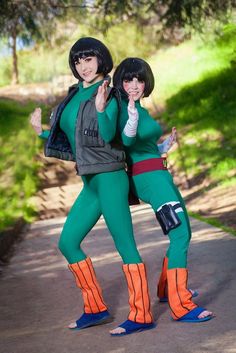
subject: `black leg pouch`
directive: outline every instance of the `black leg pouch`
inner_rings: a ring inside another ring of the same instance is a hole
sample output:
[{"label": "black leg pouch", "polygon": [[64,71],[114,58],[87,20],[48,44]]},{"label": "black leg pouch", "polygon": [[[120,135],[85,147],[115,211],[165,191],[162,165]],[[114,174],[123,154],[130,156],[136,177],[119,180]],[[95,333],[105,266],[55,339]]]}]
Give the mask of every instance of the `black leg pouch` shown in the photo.
[{"label": "black leg pouch", "polygon": [[175,210],[176,209],[182,206],[179,203],[173,206],[170,204],[164,204],[160,210],[156,212],[156,217],[165,235],[169,233],[169,231],[175,228],[181,224],[181,220],[179,219],[178,215]]}]

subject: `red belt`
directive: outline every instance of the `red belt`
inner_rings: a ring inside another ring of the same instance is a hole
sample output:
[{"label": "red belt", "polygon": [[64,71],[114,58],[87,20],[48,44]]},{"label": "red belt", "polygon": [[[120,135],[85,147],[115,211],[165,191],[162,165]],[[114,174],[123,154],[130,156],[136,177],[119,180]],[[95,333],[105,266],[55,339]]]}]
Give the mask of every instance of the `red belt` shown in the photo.
[{"label": "red belt", "polygon": [[154,158],[142,161],[135,163],[129,167],[128,171],[129,175],[133,176],[147,172],[158,170],[167,170],[167,162],[166,158],[160,157],[162,158]]}]

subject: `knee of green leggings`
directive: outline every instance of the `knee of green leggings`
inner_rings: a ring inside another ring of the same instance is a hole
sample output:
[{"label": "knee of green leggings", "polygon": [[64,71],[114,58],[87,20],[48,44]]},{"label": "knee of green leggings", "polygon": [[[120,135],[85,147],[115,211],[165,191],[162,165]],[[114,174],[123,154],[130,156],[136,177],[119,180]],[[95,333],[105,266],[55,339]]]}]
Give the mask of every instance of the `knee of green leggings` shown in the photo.
[{"label": "knee of green leggings", "polygon": [[68,248],[66,242],[63,241],[62,237],[60,237],[58,244],[58,248],[62,254],[67,260],[69,263],[73,263],[69,261],[68,258],[70,257],[69,255],[70,251],[68,251]]},{"label": "knee of green leggings", "polygon": [[63,256],[65,257],[68,262],[68,263],[72,264],[86,259],[86,254],[79,248],[72,247],[69,243],[68,245],[68,241],[65,241],[63,237],[60,237],[58,245],[58,247]]}]

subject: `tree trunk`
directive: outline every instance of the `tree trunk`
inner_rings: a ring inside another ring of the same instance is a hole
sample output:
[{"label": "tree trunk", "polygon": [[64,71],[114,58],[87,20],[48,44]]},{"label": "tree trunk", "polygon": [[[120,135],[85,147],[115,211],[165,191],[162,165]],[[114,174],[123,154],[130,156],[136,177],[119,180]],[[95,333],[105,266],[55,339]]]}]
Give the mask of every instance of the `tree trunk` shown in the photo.
[{"label": "tree trunk", "polygon": [[17,38],[16,31],[13,31],[12,36],[13,43],[12,44],[12,56],[13,62],[12,75],[12,79],[11,83],[13,84],[17,84],[19,83],[18,68],[17,52],[16,47],[16,40]]}]

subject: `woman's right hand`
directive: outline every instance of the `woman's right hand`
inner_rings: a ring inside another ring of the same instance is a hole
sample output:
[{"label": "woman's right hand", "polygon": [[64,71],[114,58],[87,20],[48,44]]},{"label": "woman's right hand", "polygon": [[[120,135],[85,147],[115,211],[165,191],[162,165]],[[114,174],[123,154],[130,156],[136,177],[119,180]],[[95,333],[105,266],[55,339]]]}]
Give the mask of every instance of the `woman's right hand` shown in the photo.
[{"label": "woman's right hand", "polygon": [[129,117],[131,120],[135,120],[137,121],[139,117],[139,115],[136,107],[135,106],[135,102],[132,95],[129,95],[128,112]]},{"label": "woman's right hand", "polygon": [[41,108],[37,108],[31,113],[30,118],[30,122],[33,128],[38,135],[40,135],[42,132],[43,131],[42,126],[42,113]]},{"label": "woman's right hand", "polygon": [[104,80],[104,82],[98,87],[98,91],[96,96],[95,103],[96,110],[101,113],[102,112],[105,110],[107,100],[108,96],[107,88],[109,84],[110,83],[106,80]]}]

